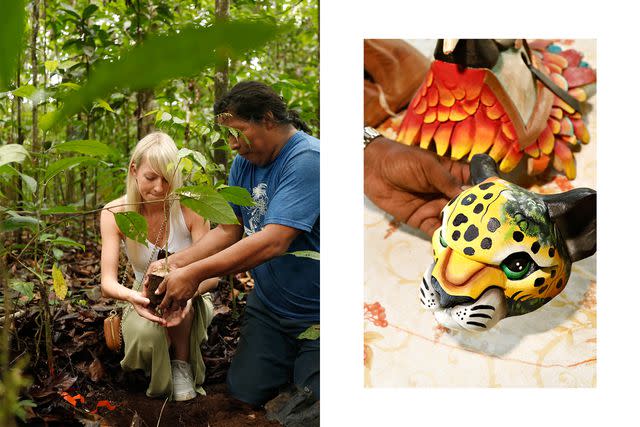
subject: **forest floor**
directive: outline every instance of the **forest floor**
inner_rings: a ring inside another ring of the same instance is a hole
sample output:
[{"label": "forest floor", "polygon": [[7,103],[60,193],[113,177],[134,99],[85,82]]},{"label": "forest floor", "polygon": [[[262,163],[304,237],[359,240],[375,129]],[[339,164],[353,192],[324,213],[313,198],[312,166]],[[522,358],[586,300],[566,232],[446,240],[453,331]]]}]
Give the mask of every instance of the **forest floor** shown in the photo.
[{"label": "forest floor", "polygon": [[[99,246],[89,242],[85,251],[70,250],[58,261],[64,273],[69,290],[67,298],[62,301],[57,300],[53,292],[48,297],[57,302],[51,306],[52,319],[54,371],[52,376],[48,368],[37,293],[30,297],[16,293],[10,296],[17,302],[13,312],[17,313],[11,352],[13,361],[26,354],[30,358],[26,373],[33,381],[23,398],[32,400],[37,406],[27,409],[27,425],[102,426],[256,426],[281,425],[267,420],[264,408],[255,408],[233,399],[226,391],[225,377],[239,338],[239,319],[244,309],[245,293],[251,291],[252,281],[245,275],[238,275],[234,281],[234,303],[231,297],[232,292],[229,286],[214,291],[215,316],[208,330],[208,341],[203,344],[202,351],[207,370],[204,388],[207,394],[186,402],[167,402],[163,399],[151,399],[144,394],[148,383],[142,372],[124,373],[119,364],[122,356],[106,348],[103,332],[103,321],[114,307],[114,301],[102,298],[99,289]],[[14,266],[10,270],[10,277],[34,283],[36,277]]]}]

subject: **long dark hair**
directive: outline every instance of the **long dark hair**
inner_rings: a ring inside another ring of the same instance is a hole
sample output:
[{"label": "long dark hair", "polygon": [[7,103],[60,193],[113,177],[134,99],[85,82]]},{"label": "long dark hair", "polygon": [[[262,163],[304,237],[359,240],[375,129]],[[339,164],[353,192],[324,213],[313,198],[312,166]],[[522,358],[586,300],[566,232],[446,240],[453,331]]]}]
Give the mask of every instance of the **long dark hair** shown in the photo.
[{"label": "long dark hair", "polygon": [[268,112],[272,113],[274,121],[279,124],[290,124],[297,128],[307,133],[311,132],[310,128],[299,116],[298,112],[294,110],[289,110],[282,97],[277,94],[274,90],[262,82],[254,81],[245,81],[237,84],[226,94],[214,104],[214,113],[216,116],[223,113],[230,113],[244,120],[249,121],[258,122],[266,118]]}]

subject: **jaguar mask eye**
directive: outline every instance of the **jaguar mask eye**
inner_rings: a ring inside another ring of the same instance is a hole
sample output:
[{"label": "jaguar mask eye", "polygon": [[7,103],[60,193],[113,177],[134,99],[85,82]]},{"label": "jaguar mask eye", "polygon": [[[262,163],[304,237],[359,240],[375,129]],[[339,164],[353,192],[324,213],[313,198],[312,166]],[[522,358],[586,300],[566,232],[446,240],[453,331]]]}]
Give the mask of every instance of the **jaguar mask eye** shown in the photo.
[{"label": "jaguar mask eye", "polygon": [[539,266],[532,259],[530,255],[525,252],[519,252],[510,255],[499,265],[509,280],[520,280],[528,276],[539,268]]}]

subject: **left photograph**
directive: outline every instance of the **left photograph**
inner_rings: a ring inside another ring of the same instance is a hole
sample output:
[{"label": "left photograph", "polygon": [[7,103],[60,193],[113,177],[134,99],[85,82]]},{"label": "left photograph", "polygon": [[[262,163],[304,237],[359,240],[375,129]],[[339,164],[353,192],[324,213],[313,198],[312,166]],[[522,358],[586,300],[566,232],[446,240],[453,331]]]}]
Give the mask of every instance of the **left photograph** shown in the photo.
[{"label": "left photograph", "polygon": [[318,0],[149,2],[79,0],[68,3],[19,0],[3,7],[10,23],[0,33],[0,375],[0,425],[291,425],[320,425],[320,219],[319,10]]}]

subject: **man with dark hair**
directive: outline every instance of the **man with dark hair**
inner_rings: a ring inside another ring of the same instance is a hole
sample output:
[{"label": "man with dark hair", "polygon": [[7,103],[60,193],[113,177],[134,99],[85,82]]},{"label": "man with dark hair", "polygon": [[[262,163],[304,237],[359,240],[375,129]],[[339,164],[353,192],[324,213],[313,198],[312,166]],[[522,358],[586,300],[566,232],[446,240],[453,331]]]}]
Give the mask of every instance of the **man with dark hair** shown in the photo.
[{"label": "man with dark hair", "polygon": [[253,197],[255,204],[247,207],[232,205],[241,225],[219,225],[188,249],[170,256],[169,263],[173,269],[156,293],[166,292],[160,308],[175,310],[183,306],[194,294],[203,279],[251,270],[256,286],[248,296],[239,345],[230,368],[227,381],[231,394],[241,400],[254,405],[263,405],[292,381],[300,392],[319,400],[319,340],[298,339],[299,335],[313,325],[319,324],[319,261],[289,254],[298,251],[319,251],[320,228],[319,205],[319,140],[306,133],[309,129],[272,89],[260,82],[241,82],[216,103],[214,111],[224,125],[240,131],[243,135],[229,140],[230,147],[237,152],[230,171],[229,184],[246,188]]}]

